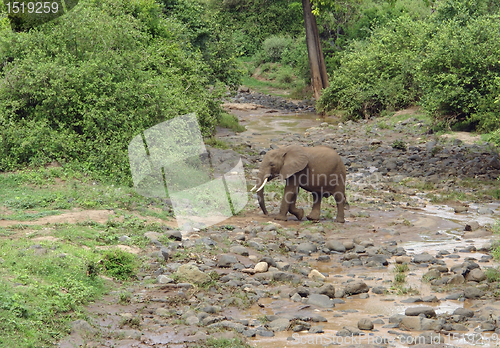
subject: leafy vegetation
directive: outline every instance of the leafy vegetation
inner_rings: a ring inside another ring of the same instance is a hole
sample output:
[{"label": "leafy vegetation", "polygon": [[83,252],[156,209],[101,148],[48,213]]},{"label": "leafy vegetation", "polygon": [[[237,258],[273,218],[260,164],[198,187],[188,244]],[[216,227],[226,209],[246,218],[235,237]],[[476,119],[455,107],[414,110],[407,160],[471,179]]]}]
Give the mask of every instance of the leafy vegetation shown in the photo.
[{"label": "leafy vegetation", "polygon": [[[395,110],[418,104],[422,105],[438,127],[454,126],[460,129],[474,129],[484,132],[492,132],[488,139],[499,144],[497,130],[500,123],[499,114],[500,76],[498,66],[500,59],[497,36],[500,31],[497,2],[447,0],[438,2],[435,13],[431,14],[423,10],[425,5],[420,3],[418,12],[396,11],[396,6],[403,10],[405,1],[396,1],[389,11],[387,5],[365,8],[361,11],[364,15],[357,25],[350,27],[354,30],[358,25],[365,29],[349,31],[354,39],[347,42],[344,50],[335,54],[337,65],[330,64],[331,79],[329,88],[325,90],[319,103],[320,110],[342,110],[349,118],[366,118],[379,115],[386,110]],[[367,27],[370,33],[360,40]],[[370,15],[379,19],[374,21],[369,20]]]},{"label": "leafy vegetation", "polygon": [[131,139],[145,129],[165,120],[190,112],[196,113],[204,135],[211,135],[220,119],[219,97],[223,91],[222,84],[237,85],[239,73],[235,67],[230,48],[230,39],[226,40],[216,24],[212,26],[207,21],[189,26],[173,17],[164,17],[160,4],[153,0],[129,1],[99,1],[83,0],[72,11],[58,19],[26,32],[16,33],[7,28],[0,32],[0,73],[3,81],[0,85],[0,153],[0,171],[14,170],[26,165],[38,166],[54,161],[71,165],[79,170],[95,173],[116,181],[125,180],[131,182],[126,148]]}]

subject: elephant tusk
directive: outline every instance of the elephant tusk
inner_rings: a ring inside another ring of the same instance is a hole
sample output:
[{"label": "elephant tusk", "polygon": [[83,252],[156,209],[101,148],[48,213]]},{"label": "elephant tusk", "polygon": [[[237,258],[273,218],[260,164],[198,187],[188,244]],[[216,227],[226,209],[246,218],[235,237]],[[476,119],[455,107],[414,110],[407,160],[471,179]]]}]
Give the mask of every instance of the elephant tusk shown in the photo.
[{"label": "elephant tusk", "polygon": [[267,182],[268,179],[266,178],[263,183],[256,191],[257,192],[258,192],[264,187]]},{"label": "elephant tusk", "polygon": [[250,192],[253,192],[256,188],[258,186],[255,185],[254,187],[250,189]]}]

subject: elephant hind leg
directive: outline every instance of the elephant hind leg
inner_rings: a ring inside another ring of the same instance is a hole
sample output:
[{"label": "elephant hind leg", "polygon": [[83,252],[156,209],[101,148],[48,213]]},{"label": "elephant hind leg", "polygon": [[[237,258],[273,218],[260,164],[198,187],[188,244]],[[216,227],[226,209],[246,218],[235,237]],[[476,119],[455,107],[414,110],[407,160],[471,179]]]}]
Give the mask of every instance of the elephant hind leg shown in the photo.
[{"label": "elephant hind leg", "polygon": [[345,221],[344,214],[344,205],[346,205],[348,209],[349,206],[346,200],[345,195],[343,192],[336,192],[334,195],[337,207],[337,216],[335,220],[335,222],[342,223],[346,222]]},{"label": "elephant hind leg", "polygon": [[312,192],[313,198],[313,207],[311,212],[307,217],[308,220],[318,220],[320,219],[321,207],[322,194],[319,194],[315,192]]}]

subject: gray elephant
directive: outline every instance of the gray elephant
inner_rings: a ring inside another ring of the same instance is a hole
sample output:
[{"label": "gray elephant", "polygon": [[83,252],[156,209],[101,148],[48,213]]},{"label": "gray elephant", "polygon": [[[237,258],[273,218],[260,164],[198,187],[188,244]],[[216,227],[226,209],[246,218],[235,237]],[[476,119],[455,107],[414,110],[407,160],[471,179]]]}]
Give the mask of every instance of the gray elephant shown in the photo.
[{"label": "gray elephant", "polygon": [[292,145],[267,152],[263,159],[260,167],[256,185],[250,191],[256,190],[260,207],[264,214],[268,215],[264,200],[263,189],[268,180],[278,177],[282,180],[286,180],[285,188],[279,214],[274,218],[278,220],[285,220],[288,212],[296,216],[298,220],[302,220],[305,211],[295,206],[299,188],[312,192],[313,197],[313,207],[311,213],[306,217],[310,220],[319,220],[321,209],[321,201],[323,197],[334,196],[337,207],[337,216],[335,222],[344,223],[344,208],[349,209],[345,194],[346,176],[346,169],[338,153],[333,149],[327,146],[307,147]]}]

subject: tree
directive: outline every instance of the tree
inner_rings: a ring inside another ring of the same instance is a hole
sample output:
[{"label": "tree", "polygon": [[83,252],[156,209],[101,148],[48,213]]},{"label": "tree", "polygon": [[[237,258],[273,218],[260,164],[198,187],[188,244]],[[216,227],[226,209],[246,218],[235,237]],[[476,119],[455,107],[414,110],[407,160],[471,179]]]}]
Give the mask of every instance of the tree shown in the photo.
[{"label": "tree", "polygon": [[312,12],[310,0],[302,0],[304,18],[304,22],[306,34],[306,39],[311,75],[311,84],[313,88],[314,96],[317,101],[320,98],[322,89],[329,87],[328,80],[328,76],[326,71],[326,67],[321,47],[316,20]]}]

